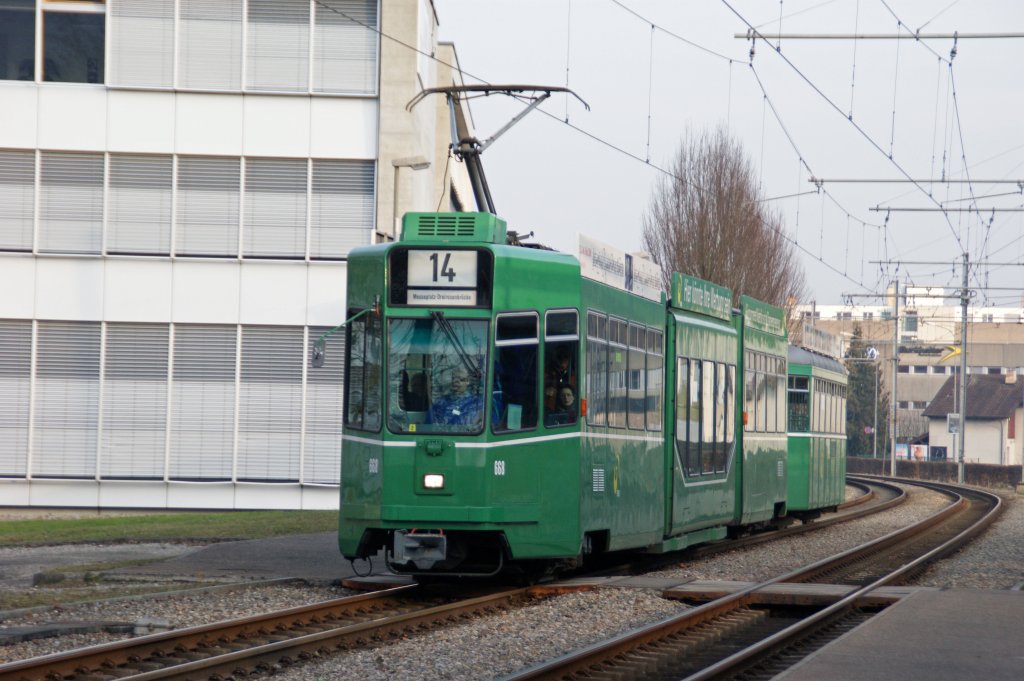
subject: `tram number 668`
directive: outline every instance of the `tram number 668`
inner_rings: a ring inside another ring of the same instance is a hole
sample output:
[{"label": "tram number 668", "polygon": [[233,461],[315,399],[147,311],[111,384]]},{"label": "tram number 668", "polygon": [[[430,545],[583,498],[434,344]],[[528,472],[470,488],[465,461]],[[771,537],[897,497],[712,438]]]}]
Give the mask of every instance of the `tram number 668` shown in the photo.
[{"label": "tram number 668", "polygon": [[504,476],[506,472],[506,462],[503,460],[494,460],[494,476]]}]

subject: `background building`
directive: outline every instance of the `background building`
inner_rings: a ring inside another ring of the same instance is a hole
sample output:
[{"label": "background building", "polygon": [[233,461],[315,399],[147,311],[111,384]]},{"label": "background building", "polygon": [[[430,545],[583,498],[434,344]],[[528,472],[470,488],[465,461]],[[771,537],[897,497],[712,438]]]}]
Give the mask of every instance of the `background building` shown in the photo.
[{"label": "background building", "polygon": [[[954,425],[954,430],[966,432],[966,442],[970,448],[973,462],[1001,465],[1021,465],[1024,461],[1024,444],[1018,434],[1024,424],[1021,407],[1024,402],[1024,386],[1013,373],[1004,376],[980,375],[968,376],[967,391],[967,412],[963,428]],[[959,397],[959,381],[954,377],[947,380],[924,412],[929,421],[929,446],[932,452],[941,449],[944,455],[938,458],[956,461],[957,456],[957,438],[949,430],[947,415],[959,412],[956,403]],[[965,459],[969,458],[965,449]]]},{"label": "background building", "polygon": [[[447,163],[448,115],[444,98],[435,96],[409,112],[404,105],[422,88],[459,83],[453,46],[436,43],[437,20],[430,0],[331,0],[126,0],[61,2],[4,0],[0,2],[0,296],[0,504],[85,507],[336,508],[340,449],[343,339],[331,336],[326,367],[311,370],[308,350],[320,334],[344,320],[345,262],[349,249],[394,235],[396,212],[444,209],[467,195],[459,163]],[[382,32],[420,51],[380,38]]]},{"label": "background building", "polygon": [[[878,351],[879,387],[891,393],[894,347],[894,338],[898,332],[896,348],[898,358],[897,405],[897,435],[900,442],[924,439],[937,428],[934,413],[924,413],[949,378],[959,375],[961,356],[949,357],[951,349],[960,345],[962,322],[957,290],[901,287],[897,319],[891,288],[886,305],[798,305],[795,313],[801,323],[809,323],[839,337],[845,346],[853,336],[855,327],[859,327],[863,338]],[[1024,307],[1002,308],[972,305],[969,309],[966,356],[968,376],[1024,375]],[[1005,443],[993,445],[989,437],[971,437],[975,432],[969,421],[965,459],[969,462],[991,462],[1006,458]],[[955,452],[946,446],[946,454],[951,458]],[[890,446],[886,443],[879,448],[887,453]],[[970,395],[967,408],[972,409]]]}]

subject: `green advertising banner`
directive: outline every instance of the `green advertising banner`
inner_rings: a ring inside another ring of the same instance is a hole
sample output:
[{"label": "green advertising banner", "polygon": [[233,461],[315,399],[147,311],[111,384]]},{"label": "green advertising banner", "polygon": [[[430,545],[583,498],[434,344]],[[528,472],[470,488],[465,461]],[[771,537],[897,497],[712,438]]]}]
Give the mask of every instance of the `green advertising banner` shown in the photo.
[{"label": "green advertising banner", "polygon": [[695,277],[679,273],[673,273],[672,286],[672,303],[674,307],[715,317],[727,321],[731,319],[731,313],[732,293],[729,289]]}]

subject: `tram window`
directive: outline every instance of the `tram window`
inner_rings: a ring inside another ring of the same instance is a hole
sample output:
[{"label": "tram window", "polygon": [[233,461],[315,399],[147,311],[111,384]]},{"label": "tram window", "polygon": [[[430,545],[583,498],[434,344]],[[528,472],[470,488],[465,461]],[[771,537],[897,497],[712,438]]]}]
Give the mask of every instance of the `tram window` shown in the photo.
[{"label": "tram window", "polygon": [[545,426],[562,426],[576,423],[578,411],[578,359],[579,351],[578,328],[578,316],[576,310],[567,311],[548,311],[545,317],[545,350],[544,415]]},{"label": "tram window", "polygon": [[726,460],[726,423],[727,419],[726,400],[727,389],[726,382],[726,368],[724,364],[719,363],[715,365],[716,374],[715,391],[715,472],[724,472]]},{"label": "tram window", "polygon": [[765,387],[766,383],[764,374],[756,371],[754,377],[755,382],[754,395],[754,409],[755,413],[752,419],[754,423],[754,430],[757,432],[765,432],[765,424],[766,420],[765,407],[766,400],[765,395]]},{"label": "tram window", "polygon": [[381,331],[379,318],[374,314],[367,314],[349,324],[346,344],[347,356],[347,374],[345,382],[345,422],[348,427],[362,430],[379,431],[381,411],[380,405],[381,391]]},{"label": "tram window", "polygon": [[588,328],[586,381],[587,389],[587,418],[589,424],[600,426],[607,425],[607,356],[608,352],[607,337],[607,318],[594,312],[588,312],[587,323]]},{"label": "tram window", "polygon": [[766,419],[765,432],[777,432],[777,380],[778,376],[771,374],[765,374],[765,380],[766,387],[765,389],[766,405],[765,407]]},{"label": "tram window", "polygon": [[825,410],[824,405],[825,401],[823,380],[819,379],[814,379],[815,391],[814,389],[815,411],[815,417],[814,428],[815,432],[825,432],[824,416]]},{"label": "tram window", "polygon": [[415,319],[390,319],[388,330],[388,429],[397,433],[439,433],[474,434],[482,431],[484,420],[484,397],[488,323],[484,320],[419,318]]},{"label": "tram window", "polygon": [[609,324],[610,337],[608,363],[609,368],[608,377],[608,426],[622,428],[626,428],[627,392],[627,372],[628,374],[626,339],[626,321],[610,319]]},{"label": "tram window", "polygon": [[715,443],[715,370],[713,361],[703,360],[701,370],[701,387],[700,391],[701,409],[701,473],[714,473]]},{"label": "tram window", "polygon": [[735,438],[735,391],[736,367],[732,365],[728,365],[726,373],[726,394],[725,398],[726,410],[726,447],[727,455],[732,448]]},{"label": "tram window", "polygon": [[775,421],[778,425],[775,432],[785,433],[785,366],[780,358],[778,361],[778,380],[775,381],[775,397],[778,401],[777,406],[778,411],[775,414]]},{"label": "tram window", "polygon": [[792,432],[808,432],[810,428],[810,420],[808,406],[809,393],[807,387],[807,377],[790,377],[789,378],[788,431]]},{"label": "tram window", "polygon": [[578,339],[579,335],[578,324],[578,314],[576,310],[561,310],[557,311],[551,310],[546,313],[545,318],[545,340],[553,340]]},{"label": "tram window", "polygon": [[[753,432],[755,429],[755,384],[756,374],[752,368],[746,368],[745,373],[744,398],[744,428],[746,432]],[[747,366],[751,367],[748,357],[748,362]]]},{"label": "tram window", "polygon": [[579,366],[580,346],[579,313],[573,310],[548,310],[544,318],[544,424],[548,426],[564,426],[577,422],[580,406]]},{"label": "tram window", "polygon": [[690,362],[690,366],[688,390],[688,408],[687,421],[688,425],[687,468],[689,474],[698,476],[701,472],[702,420],[702,406],[711,406],[702,404],[702,366],[701,362],[695,360]]},{"label": "tram window", "polygon": [[679,357],[677,363],[675,393],[675,438],[676,450],[678,455],[676,460],[683,469],[680,473],[689,473],[688,442],[689,414],[690,405],[688,393],[689,381],[689,363],[687,359]]},{"label": "tram window", "polygon": [[494,372],[492,394],[492,429],[496,432],[523,431],[535,428],[538,420],[538,389],[539,355],[538,315],[532,312],[499,314],[496,319]]},{"label": "tram window", "polygon": [[627,378],[627,424],[630,429],[641,430],[645,429],[646,401],[646,358],[644,350],[646,343],[646,333],[645,329],[629,324],[629,340]]},{"label": "tram window", "polygon": [[646,424],[649,431],[660,431],[662,427],[662,412],[663,360],[661,346],[662,333],[649,328],[647,333],[648,343],[647,368]]}]

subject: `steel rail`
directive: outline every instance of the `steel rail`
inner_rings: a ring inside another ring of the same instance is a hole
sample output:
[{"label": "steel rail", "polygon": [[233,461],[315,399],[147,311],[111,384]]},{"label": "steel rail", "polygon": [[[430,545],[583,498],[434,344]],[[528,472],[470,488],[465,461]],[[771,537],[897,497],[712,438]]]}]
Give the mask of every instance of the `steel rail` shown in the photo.
[{"label": "steel rail", "polygon": [[[576,674],[597,676],[597,666],[605,661],[620,658],[646,645],[664,640],[669,636],[722,618],[731,612],[752,604],[756,593],[772,585],[788,582],[802,581],[825,570],[829,564],[839,564],[869,554],[934,527],[936,523],[955,515],[969,505],[957,492],[949,506],[919,522],[831,557],[763,582],[751,585],[659,623],[646,626],[506,677],[506,681],[522,681],[533,679],[569,678]],[[1002,500],[996,495],[975,490],[970,493],[986,497],[992,506],[985,515],[966,529],[915,559],[900,566],[885,576],[865,586],[854,587],[836,603],[795,624],[789,626],[691,676],[686,677],[686,681],[695,681],[714,678],[735,670],[786,646],[795,639],[832,621],[851,609],[858,600],[880,586],[891,584],[953,550],[975,536],[997,518],[1002,509]],[[950,494],[952,486],[921,484],[926,487]],[[898,480],[906,484],[920,484],[916,481]]]},{"label": "steel rail", "polygon": [[[294,659],[312,651],[342,646],[355,641],[376,639],[395,632],[417,628],[433,622],[500,607],[528,590],[519,589],[438,605],[416,607],[407,599],[421,589],[416,584],[255,616],[144,636],[0,665],[0,681],[26,681],[85,678],[160,679],[205,679],[217,674],[228,676],[240,668],[251,667],[269,660]],[[413,610],[389,616],[383,612],[396,607]],[[350,621],[333,625],[325,620],[344,616]],[[246,646],[244,638],[260,642],[250,647]],[[297,631],[298,635],[289,634],[288,628]]]},{"label": "steel rail", "polygon": [[[1003,501],[997,494],[972,489],[968,494],[976,494],[989,502],[991,506],[981,518],[945,542],[869,584],[852,591],[839,601],[743,650],[716,663],[695,674],[686,677],[684,681],[708,681],[734,672],[756,659],[762,659],[829,621],[852,609],[858,600],[877,588],[895,583],[930,563],[955,550],[978,535],[996,520],[1003,511]],[[935,483],[923,483],[919,481],[902,480],[902,482],[948,493],[956,489],[958,498],[956,502],[937,514],[947,517],[949,508],[955,507],[962,508],[964,488]],[[936,525],[927,518],[923,529],[928,529]]]}]

